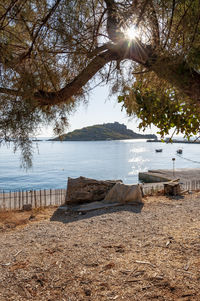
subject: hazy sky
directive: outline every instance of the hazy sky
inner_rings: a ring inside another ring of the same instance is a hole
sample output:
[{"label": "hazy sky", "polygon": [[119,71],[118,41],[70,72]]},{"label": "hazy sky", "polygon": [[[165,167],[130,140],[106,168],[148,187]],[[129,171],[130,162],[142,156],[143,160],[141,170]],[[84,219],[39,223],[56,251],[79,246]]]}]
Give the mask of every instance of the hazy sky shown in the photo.
[{"label": "hazy sky", "polygon": [[[126,116],[125,110],[121,111],[121,104],[117,104],[117,94],[109,98],[109,89],[106,87],[97,87],[91,92],[88,105],[83,104],[78,107],[75,113],[71,116],[69,120],[70,126],[66,131],[67,132],[84,127],[96,124],[99,124],[118,121],[117,122],[125,124],[127,128],[131,129],[136,132],[139,132],[138,126],[139,122],[136,118],[130,118]],[[49,137],[53,136],[53,132],[51,127],[43,128],[41,132],[38,133],[38,136],[44,137],[48,136]],[[144,132],[152,134],[156,133],[156,127],[152,127],[152,129],[148,129]],[[141,130],[140,133],[144,133]]]}]

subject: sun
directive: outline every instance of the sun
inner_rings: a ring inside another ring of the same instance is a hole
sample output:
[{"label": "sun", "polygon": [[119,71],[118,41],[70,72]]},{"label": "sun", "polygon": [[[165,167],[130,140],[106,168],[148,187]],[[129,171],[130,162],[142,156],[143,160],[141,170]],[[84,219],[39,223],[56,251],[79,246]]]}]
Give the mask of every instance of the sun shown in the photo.
[{"label": "sun", "polygon": [[134,26],[132,26],[128,28],[124,31],[125,36],[130,40],[133,40],[137,38],[139,33],[138,32],[138,28],[137,30],[136,26],[132,25]]}]

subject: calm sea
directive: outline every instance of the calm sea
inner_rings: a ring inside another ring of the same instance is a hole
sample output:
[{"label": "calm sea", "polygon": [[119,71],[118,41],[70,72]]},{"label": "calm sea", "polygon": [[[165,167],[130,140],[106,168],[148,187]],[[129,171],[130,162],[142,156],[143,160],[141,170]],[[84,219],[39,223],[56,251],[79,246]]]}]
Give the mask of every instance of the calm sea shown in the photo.
[{"label": "calm sea", "polygon": [[[148,143],[143,140],[123,140],[119,141],[66,142],[56,142],[44,141],[38,142],[38,148],[34,142],[33,168],[27,171],[20,168],[20,153],[12,153],[12,147],[0,146],[0,189],[16,190],[21,189],[49,189],[66,188],[67,180],[68,177],[76,177],[83,176],[98,179],[121,179],[125,183],[129,184],[138,182],[138,172],[145,171],[152,169],[172,169],[172,158],[175,157],[175,168],[200,168],[200,146],[196,144],[176,144]],[[176,155],[176,150],[182,147],[183,153],[180,157]],[[157,153],[154,151],[158,148],[163,148],[163,153]],[[199,161],[199,163],[196,163],[192,161]]]}]

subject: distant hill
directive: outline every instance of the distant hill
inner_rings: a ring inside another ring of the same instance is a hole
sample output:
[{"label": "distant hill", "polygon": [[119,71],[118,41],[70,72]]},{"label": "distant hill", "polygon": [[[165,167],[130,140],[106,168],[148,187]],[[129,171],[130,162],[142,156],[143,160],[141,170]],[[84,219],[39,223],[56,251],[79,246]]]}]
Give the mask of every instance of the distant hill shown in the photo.
[{"label": "distant hill", "polygon": [[146,135],[138,134],[133,131],[129,129],[123,124],[117,123],[119,122],[115,122],[113,123],[109,123],[98,125],[89,126],[81,129],[76,130],[50,140],[51,141],[60,141],[58,140],[67,141],[89,141],[110,140],[114,140],[135,139],[157,139],[156,135],[150,135],[152,134]]}]

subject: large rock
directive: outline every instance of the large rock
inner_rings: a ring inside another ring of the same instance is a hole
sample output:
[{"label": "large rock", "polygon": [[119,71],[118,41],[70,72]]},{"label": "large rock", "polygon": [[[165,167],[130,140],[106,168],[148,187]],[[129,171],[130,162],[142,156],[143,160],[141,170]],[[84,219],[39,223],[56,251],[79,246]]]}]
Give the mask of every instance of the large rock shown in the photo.
[{"label": "large rock", "polygon": [[79,204],[89,202],[98,201],[103,200],[110,189],[117,183],[121,183],[123,181],[119,180],[98,180],[82,177],[76,178],[74,179],[69,177],[68,180],[67,191],[66,200],[66,204]]},{"label": "large rock", "polygon": [[115,202],[122,203],[126,203],[131,202],[142,203],[142,194],[141,189],[139,185],[126,185],[122,183],[117,183],[108,193],[105,197],[104,202],[107,203],[117,203]]}]

